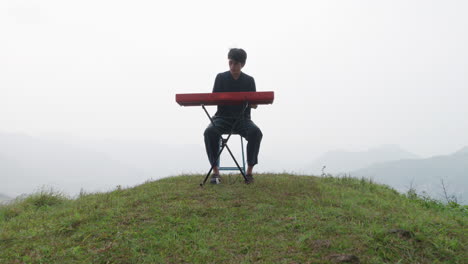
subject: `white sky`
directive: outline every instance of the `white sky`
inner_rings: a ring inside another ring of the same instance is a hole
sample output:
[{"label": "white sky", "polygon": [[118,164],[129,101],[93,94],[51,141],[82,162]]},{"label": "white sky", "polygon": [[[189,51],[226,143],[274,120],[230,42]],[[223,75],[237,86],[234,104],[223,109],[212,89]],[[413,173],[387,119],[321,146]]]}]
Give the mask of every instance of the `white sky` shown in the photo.
[{"label": "white sky", "polygon": [[[169,144],[203,144],[202,132],[209,122],[200,107],[180,107],[175,102],[175,93],[211,92],[216,73],[228,70],[226,54],[231,47],[244,48],[248,54],[247,64],[243,70],[254,77],[259,91],[275,91],[275,103],[252,111],[253,118],[263,131],[264,139],[261,152],[286,159],[309,160],[326,151],[334,149],[361,150],[384,144],[396,144],[413,153],[425,156],[451,153],[468,144],[468,1],[443,0],[295,1],[119,1],[88,0],[74,1],[52,0],[1,0],[0,5],[0,131],[25,133],[32,135],[67,135],[88,139],[147,139]],[[209,108],[213,115],[216,108]]]}]

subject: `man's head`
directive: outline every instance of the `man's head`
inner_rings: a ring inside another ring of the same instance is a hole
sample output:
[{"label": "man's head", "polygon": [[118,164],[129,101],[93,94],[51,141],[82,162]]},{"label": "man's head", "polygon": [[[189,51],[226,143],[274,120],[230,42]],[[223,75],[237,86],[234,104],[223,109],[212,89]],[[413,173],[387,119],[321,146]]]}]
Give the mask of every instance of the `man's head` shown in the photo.
[{"label": "man's head", "polygon": [[246,62],[247,57],[247,53],[242,49],[241,49],[234,48],[229,50],[228,57],[230,70],[231,74],[236,78],[240,75],[241,68],[242,69]]}]

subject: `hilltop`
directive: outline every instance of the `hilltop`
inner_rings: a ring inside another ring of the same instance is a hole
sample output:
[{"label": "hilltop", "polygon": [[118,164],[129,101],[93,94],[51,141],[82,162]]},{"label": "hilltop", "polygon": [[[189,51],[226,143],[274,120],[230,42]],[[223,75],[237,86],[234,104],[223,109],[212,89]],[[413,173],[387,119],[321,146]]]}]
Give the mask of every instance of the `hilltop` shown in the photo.
[{"label": "hilltop", "polygon": [[333,263],[347,261],[351,263],[462,263],[468,253],[466,231],[467,217],[466,208],[457,205],[447,206],[435,201],[410,195],[403,195],[385,185],[378,185],[364,179],[303,176],[284,174],[261,174],[253,185],[244,185],[237,176],[226,176],[222,185],[198,187],[203,175],[187,175],[167,178],[126,189],[118,187],[113,192],[88,194],[82,193],[77,199],[69,199],[65,195],[51,191],[43,191],[0,207],[0,263]]}]

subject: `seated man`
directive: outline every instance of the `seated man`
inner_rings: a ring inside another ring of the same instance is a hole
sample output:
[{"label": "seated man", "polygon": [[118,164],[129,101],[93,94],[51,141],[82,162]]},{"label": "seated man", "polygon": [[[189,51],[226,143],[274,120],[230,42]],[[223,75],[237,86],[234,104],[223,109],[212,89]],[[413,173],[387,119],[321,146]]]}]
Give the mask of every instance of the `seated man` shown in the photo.
[{"label": "seated man", "polygon": [[[248,168],[246,174],[246,183],[248,184],[254,181],[252,173],[253,168],[258,162],[258,157],[260,145],[262,138],[262,132],[251,119],[250,112],[251,108],[256,108],[256,105],[251,105],[245,110],[243,118],[236,123],[244,107],[241,105],[219,105],[213,119],[214,127],[212,123],[207,127],[204,133],[204,137],[206,149],[210,163],[213,167],[213,171],[210,182],[214,184],[220,183],[220,176],[216,158],[220,147],[220,138],[222,134],[229,134],[234,123],[233,133],[238,134],[245,138],[248,142],[247,147],[247,158]],[[241,71],[246,62],[247,54],[243,49],[234,49],[229,50],[228,57],[230,70],[217,75],[214,84],[213,93],[220,92],[255,92],[256,88],[254,78],[246,74]]]}]

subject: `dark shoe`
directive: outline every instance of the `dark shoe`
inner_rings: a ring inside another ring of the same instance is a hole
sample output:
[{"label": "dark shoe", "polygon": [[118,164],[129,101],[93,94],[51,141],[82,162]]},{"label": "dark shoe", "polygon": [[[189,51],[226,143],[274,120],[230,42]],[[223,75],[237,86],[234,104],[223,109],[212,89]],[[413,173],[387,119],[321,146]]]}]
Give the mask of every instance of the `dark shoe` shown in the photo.
[{"label": "dark shoe", "polygon": [[248,184],[250,184],[254,182],[254,179],[252,174],[247,174],[246,177],[245,183]]},{"label": "dark shoe", "polygon": [[221,178],[219,174],[212,174],[211,176],[210,183],[213,184],[220,184],[221,182]]}]

